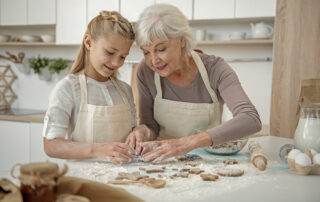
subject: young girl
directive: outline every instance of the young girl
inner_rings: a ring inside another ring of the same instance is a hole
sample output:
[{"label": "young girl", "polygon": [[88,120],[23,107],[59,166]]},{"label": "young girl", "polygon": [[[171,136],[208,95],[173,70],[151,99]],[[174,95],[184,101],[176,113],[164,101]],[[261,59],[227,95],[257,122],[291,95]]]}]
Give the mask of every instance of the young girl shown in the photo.
[{"label": "young girl", "polygon": [[131,162],[133,151],[127,144],[123,143],[126,137],[135,125],[135,110],[132,92],[130,86],[116,79],[116,72],[123,64],[125,59],[128,54],[135,37],[132,25],[123,17],[117,12],[102,11],[99,15],[92,19],[88,26],[76,60],[69,75],[58,83],[51,93],[49,100],[49,106],[45,117],[44,130],[43,134],[44,138],[44,149],[47,155],[54,158],[73,159],[84,159],[93,158],[109,160],[116,164],[121,164],[118,158]]}]

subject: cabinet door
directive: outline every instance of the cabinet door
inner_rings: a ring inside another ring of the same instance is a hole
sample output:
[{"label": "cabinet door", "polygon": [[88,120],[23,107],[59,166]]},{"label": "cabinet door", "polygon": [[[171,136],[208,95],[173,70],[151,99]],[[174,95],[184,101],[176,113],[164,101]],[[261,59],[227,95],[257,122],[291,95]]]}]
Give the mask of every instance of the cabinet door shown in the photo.
[{"label": "cabinet door", "polygon": [[235,16],[239,18],[244,17],[273,17],[275,16],[276,4],[276,0],[234,0],[236,1],[236,5]]},{"label": "cabinet door", "polygon": [[43,144],[43,136],[42,138],[43,124],[41,123],[30,123],[30,162],[36,162],[45,161],[49,159],[47,155],[45,154]]},{"label": "cabinet door", "polygon": [[100,11],[104,10],[109,11],[118,11],[119,13],[119,0],[88,0],[87,4],[88,6],[87,10],[88,12],[88,23],[96,16],[98,15]]},{"label": "cabinet door", "polygon": [[180,9],[185,16],[190,20],[192,19],[192,0],[156,0],[155,3],[164,3],[173,5]]},{"label": "cabinet door", "polygon": [[56,22],[56,1],[54,0],[28,0],[28,24],[55,24]]},{"label": "cabinet door", "polygon": [[121,0],[121,5],[120,10],[122,15],[125,17],[130,21],[137,21],[141,12],[147,7],[153,4],[154,4],[154,0]]},{"label": "cabinet door", "polygon": [[85,33],[87,22],[86,15],[87,17],[86,10],[86,0],[57,0],[57,13],[56,36],[56,44],[81,44],[83,37]]},{"label": "cabinet door", "polygon": [[234,0],[222,0],[224,1],[218,0],[194,0],[194,19],[221,19],[234,18],[234,14],[235,4]]},{"label": "cabinet door", "polygon": [[0,8],[1,6],[1,13],[0,11],[1,18],[0,16],[1,21],[1,25],[26,25],[27,23],[27,0],[1,0],[0,3],[1,3]]},{"label": "cabinet door", "polygon": [[10,121],[0,121],[0,132],[1,130],[0,137],[1,139],[0,144],[0,171],[9,171],[17,163],[28,163],[30,158],[29,151],[30,148],[29,144],[30,140],[29,135],[29,123],[18,122]]}]

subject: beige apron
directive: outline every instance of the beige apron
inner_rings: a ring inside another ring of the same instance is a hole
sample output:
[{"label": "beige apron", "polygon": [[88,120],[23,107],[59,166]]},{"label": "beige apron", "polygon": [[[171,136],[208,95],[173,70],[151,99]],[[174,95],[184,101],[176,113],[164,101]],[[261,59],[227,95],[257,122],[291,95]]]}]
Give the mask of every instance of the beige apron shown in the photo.
[{"label": "beige apron", "polygon": [[208,75],[205,67],[199,55],[192,50],[192,56],[197,66],[201,76],[208,91],[214,103],[192,103],[168,100],[162,98],[162,92],[159,74],[155,73],[155,82],[157,93],[154,103],[154,117],[160,126],[160,132],[158,138],[158,140],[178,138],[187,136],[192,135],[198,133],[197,131],[203,131],[209,128],[212,128],[220,124],[221,122],[220,106],[216,95],[213,89],[211,88]]},{"label": "beige apron", "polygon": [[74,131],[72,138],[73,141],[93,143],[114,142],[123,142],[132,129],[132,121],[131,108],[127,98],[114,79],[110,77],[112,82],[118,91],[124,101],[124,104],[117,105],[113,106],[100,106],[88,104],[87,89],[86,77],[85,77],[84,73],[80,73],[79,78],[80,85],[81,91],[81,99],[78,116]]}]

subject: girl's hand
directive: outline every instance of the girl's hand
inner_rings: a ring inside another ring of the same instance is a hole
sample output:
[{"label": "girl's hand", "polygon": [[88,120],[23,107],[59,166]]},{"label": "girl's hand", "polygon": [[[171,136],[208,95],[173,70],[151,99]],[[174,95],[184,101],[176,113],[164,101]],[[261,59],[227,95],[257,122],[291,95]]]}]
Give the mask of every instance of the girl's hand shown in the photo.
[{"label": "girl's hand", "polygon": [[183,155],[187,153],[196,148],[212,145],[212,141],[210,136],[207,132],[203,132],[196,135],[175,139],[168,140],[158,141],[147,142],[141,143],[142,151],[141,156],[143,161],[151,161],[154,163],[159,163],[167,158],[175,156]]},{"label": "girl's hand", "polygon": [[133,160],[133,158],[134,150],[128,145],[124,143],[114,142],[110,143],[97,143],[93,144],[93,157],[96,158],[104,160],[106,160],[106,159],[116,164],[120,165],[121,163],[122,162],[116,159],[118,158],[122,159],[128,162]]},{"label": "girl's hand", "polygon": [[134,128],[133,130],[128,136],[125,142],[127,144],[132,148],[135,150],[135,155],[140,155],[142,148],[140,145],[142,142],[150,141],[154,139],[154,136],[152,132],[148,127],[144,125],[140,125],[140,126]]}]

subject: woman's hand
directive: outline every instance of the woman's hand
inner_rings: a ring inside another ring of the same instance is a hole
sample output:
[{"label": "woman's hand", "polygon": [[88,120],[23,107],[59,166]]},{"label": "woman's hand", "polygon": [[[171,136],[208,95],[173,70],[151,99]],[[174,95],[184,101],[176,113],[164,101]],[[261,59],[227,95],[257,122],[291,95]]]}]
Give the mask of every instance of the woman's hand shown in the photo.
[{"label": "woman's hand", "polygon": [[122,159],[128,162],[128,161],[132,161],[133,159],[134,150],[128,145],[124,143],[114,142],[110,143],[94,143],[93,146],[93,158],[96,158],[104,160],[108,160],[116,164],[120,165],[121,163],[118,158]]},{"label": "woman's hand", "polygon": [[145,125],[141,125],[139,126],[134,128],[133,130],[128,136],[125,142],[127,144],[132,148],[135,150],[135,154],[138,155],[140,155],[142,148],[140,145],[142,142],[150,141],[154,139],[154,136],[152,131]]},{"label": "woman's hand", "polygon": [[212,141],[210,135],[205,132],[195,135],[181,138],[177,139],[166,140],[160,141],[156,141],[141,143],[142,151],[141,155],[143,161],[151,161],[154,163],[158,163],[166,159],[167,158],[175,156],[183,155],[196,148],[212,145]]}]

